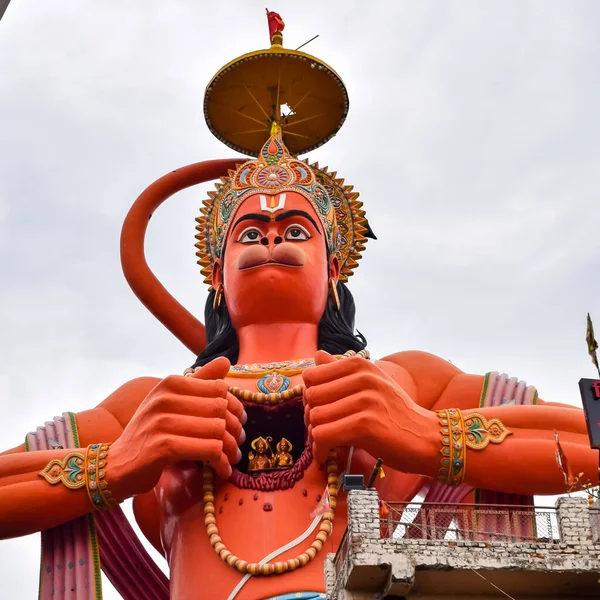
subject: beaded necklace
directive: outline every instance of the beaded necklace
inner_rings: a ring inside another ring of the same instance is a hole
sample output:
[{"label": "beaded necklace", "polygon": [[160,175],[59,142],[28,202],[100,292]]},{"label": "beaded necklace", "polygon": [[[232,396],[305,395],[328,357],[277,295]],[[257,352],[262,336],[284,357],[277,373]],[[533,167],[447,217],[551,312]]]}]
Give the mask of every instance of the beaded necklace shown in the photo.
[{"label": "beaded necklace", "polygon": [[238,557],[228,550],[219,534],[219,530],[216,523],[214,496],[214,471],[205,464],[203,471],[203,492],[205,523],[206,529],[211,545],[221,560],[241,573],[266,576],[282,574],[304,566],[314,559],[331,533],[337,499],[338,483],[338,470],[335,451],[331,451],[327,461],[327,471],[328,475],[327,494],[321,501],[329,505],[329,510],[325,512],[317,534],[310,547],[295,558],[273,563],[250,563]]},{"label": "beaded necklace", "polygon": [[[226,547],[221,538],[216,522],[214,498],[214,471],[207,465],[203,464],[203,495],[205,522],[206,529],[211,545],[221,560],[231,567],[244,574],[267,576],[281,574],[301,568],[314,559],[331,533],[337,499],[339,480],[337,463],[335,450],[331,450],[327,460],[327,492],[321,502],[329,506],[329,510],[325,512],[317,534],[312,544],[301,554],[294,558],[273,563],[256,563],[248,562],[236,556]],[[288,391],[300,396],[304,390],[304,386],[298,386],[278,394],[258,394],[232,386],[228,390],[239,398],[246,399],[243,392],[248,392],[252,397],[263,398],[253,401],[258,402],[284,402],[284,396]],[[357,355],[369,360],[369,354],[367,350],[362,350],[357,353],[349,350],[337,359],[342,359]],[[190,375],[195,371],[187,368],[183,375]],[[272,401],[271,396],[275,397]]]}]

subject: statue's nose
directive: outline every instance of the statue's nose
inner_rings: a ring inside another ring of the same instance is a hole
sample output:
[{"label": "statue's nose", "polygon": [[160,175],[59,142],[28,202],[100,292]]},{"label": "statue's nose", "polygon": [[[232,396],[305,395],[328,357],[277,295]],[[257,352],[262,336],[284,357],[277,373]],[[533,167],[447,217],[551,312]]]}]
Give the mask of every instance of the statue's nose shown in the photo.
[{"label": "statue's nose", "polygon": [[[282,236],[277,236],[273,239],[273,243],[276,245],[280,244],[284,241],[283,240]],[[269,241],[268,237],[264,236],[266,237],[261,238],[260,243],[265,246],[269,245]]]}]

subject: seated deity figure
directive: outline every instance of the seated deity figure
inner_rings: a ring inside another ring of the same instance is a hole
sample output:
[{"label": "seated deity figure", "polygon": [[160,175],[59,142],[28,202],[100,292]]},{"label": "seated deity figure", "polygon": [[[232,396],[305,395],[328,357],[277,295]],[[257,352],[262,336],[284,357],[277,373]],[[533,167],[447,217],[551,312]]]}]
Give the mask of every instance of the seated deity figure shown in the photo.
[{"label": "seated deity figure", "polygon": [[274,459],[274,466],[280,468],[284,468],[291,467],[294,461],[293,457],[290,453],[293,447],[290,443],[286,438],[282,438],[276,445],[277,452]]},{"label": "seated deity figure", "polygon": [[[370,358],[365,337],[355,331],[355,304],[347,283],[373,234],[357,193],[333,172],[299,160],[289,148],[295,139],[273,122],[251,160],[231,159],[216,189],[210,192],[197,219],[197,254],[209,291],[205,307],[206,341],[190,366],[164,378],[143,377],[127,382],[92,409],[76,414],[66,413],[27,435],[25,444],[0,454],[0,539],[42,532],[41,599],[99,600],[99,563],[126,599],[153,598],[185,600],[264,600],[278,597],[323,598],[325,555],[338,547],[347,524],[346,497],[340,484],[343,473],[362,474],[368,479],[377,460],[382,458],[386,476],[375,481],[381,499],[411,502],[420,491],[431,502],[493,503],[496,494],[523,496],[565,493],[566,479],[556,463],[556,431],[572,471],[593,484],[598,483],[598,451],[590,449],[582,410],[542,400],[531,385],[499,373],[467,374],[448,361],[421,351],[400,351],[374,361]],[[146,539],[169,563],[169,582],[139,558],[143,554],[118,505],[132,498],[135,519]],[[207,161],[205,182],[223,174],[222,165]],[[306,65],[310,76],[333,77],[331,71]],[[175,192],[168,179],[157,184],[163,197]],[[272,465],[267,438],[280,440]],[[130,252],[134,237],[122,236],[122,252]],[[149,223],[147,211],[136,215],[142,229]],[[161,319],[170,320],[173,310],[162,310]],[[250,69],[258,61],[244,60],[242,67]],[[168,177],[188,177],[185,169]],[[67,596],[63,590],[77,589],[77,596]],[[276,58],[285,51],[276,43]],[[293,56],[293,66],[305,64]]]},{"label": "seated deity figure", "polygon": [[268,439],[260,437],[250,443],[256,453],[252,452],[249,453],[249,460],[248,471],[258,471],[268,469],[274,466],[274,459],[269,455],[272,455],[272,451]]}]

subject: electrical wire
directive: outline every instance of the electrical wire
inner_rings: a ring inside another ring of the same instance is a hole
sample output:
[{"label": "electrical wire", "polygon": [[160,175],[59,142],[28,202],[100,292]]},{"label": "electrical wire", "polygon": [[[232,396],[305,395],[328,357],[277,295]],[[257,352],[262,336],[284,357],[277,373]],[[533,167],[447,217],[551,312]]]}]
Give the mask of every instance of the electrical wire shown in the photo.
[{"label": "electrical wire", "polygon": [[473,572],[488,583],[493,587],[496,589],[506,597],[512,600],[517,600],[512,596],[510,595],[493,583],[487,579],[481,574],[476,570],[471,567],[469,567],[472,572]]}]

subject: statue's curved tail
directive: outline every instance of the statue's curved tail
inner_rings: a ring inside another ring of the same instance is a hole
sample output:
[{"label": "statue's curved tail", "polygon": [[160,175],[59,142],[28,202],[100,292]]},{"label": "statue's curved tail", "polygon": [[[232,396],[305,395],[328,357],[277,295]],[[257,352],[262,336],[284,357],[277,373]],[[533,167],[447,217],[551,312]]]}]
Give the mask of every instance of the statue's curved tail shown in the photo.
[{"label": "statue's curved tail", "polygon": [[217,179],[236,167],[240,162],[240,158],[205,161],[186,166],[168,173],[150,185],[136,200],[129,211],[123,224],[120,243],[121,263],[125,277],[131,288],[138,298],[151,313],[190,350],[196,355],[202,351],[206,344],[205,326],[175,299],[159,281],[147,264],[144,249],[144,241],[149,220],[155,210],[172,195],[191,186]]}]

